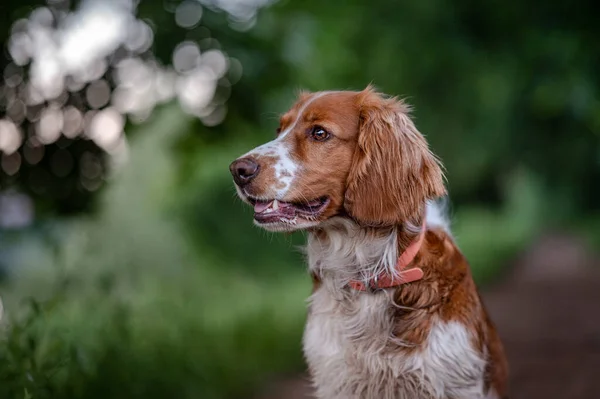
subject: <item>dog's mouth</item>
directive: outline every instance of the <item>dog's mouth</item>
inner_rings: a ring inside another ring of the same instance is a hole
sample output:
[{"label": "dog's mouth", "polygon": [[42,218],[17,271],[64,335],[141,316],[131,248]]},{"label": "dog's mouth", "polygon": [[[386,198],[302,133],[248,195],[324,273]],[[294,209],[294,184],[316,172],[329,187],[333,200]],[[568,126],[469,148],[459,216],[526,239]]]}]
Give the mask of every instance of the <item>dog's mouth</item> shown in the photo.
[{"label": "dog's mouth", "polygon": [[276,199],[272,200],[261,200],[248,197],[248,201],[254,206],[254,219],[259,224],[285,223],[286,224],[295,225],[302,221],[315,221],[322,213],[330,202],[329,197],[323,197],[309,201],[299,201],[289,202],[281,201]]}]

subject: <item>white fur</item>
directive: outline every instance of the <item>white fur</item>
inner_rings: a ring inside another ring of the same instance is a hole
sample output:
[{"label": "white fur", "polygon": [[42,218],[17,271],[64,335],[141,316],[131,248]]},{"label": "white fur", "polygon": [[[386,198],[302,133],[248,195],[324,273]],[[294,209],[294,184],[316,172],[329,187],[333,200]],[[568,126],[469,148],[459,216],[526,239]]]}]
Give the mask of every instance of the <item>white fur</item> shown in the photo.
[{"label": "white fur", "polygon": [[389,234],[377,237],[371,235],[351,220],[344,218],[333,218],[321,224],[327,233],[326,239],[320,239],[310,233],[308,237],[307,249],[309,269],[321,276],[330,277],[330,281],[335,284],[335,288],[341,288],[354,278],[367,282],[382,272],[397,273],[395,266],[398,258],[397,243],[397,232],[396,228],[390,228]]},{"label": "white fur", "polygon": [[[307,249],[309,268],[321,277],[322,284],[310,297],[310,311],[304,335],[304,352],[315,384],[317,397],[321,399],[415,399],[419,398],[436,399],[456,398],[477,399],[493,399],[484,395],[485,355],[475,349],[470,332],[461,324],[434,319],[429,334],[422,347],[414,347],[418,343],[400,341],[393,333],[395,325],[390,310],[396,305],[386,291],[367,293],[340,289],[352,278],[368,279],[382,269],[393,270],[397,259],[397,231],[391,228],[388,234],[374,236],[347,219],[335,218],[324,225],[325,237],[309,234]],[[427,225],[447,229],[448,225],[436,204],[429,204],[427,211]]]},{"label": "white fur", "polygon": [[427,201],[426,206],[426,225],[431,228],[442,228],[446,233],[451,234],[450,226],[450,222],[447,213],[447,202],[440,200],[436,201]]},{"label": "white fur", "polygon": [[462,324],[454,322],[446,323],[439,320],[434,321],[424,347],[409,351],[391,349],[392,345],[412,344],[395,342],[392,335],[393,322],[388,312],[392,305],[390,297],[383,292],[369,294],[359,293],[343,300],[334,297],[324,285],[312,295],[310,301],[311,309],[304,335],[304,351],[315,385],[317,397],[321,399],[400,399],[433,398],[438,399],[455,398],[484,399],[485,358],[473,347],[471,335]]},{"label": "white fur", "polygon": [[273,166],[276,180],[275,199],[283,199],[291,186],[300,169],[300,165],[292,159],[290,154],[293,149],[291,144],[285,138],[291,133],[302,118],[305,110],[311,103],[329,93],[327,92],[321,92],[305,103],[299,111],[295,121],[285,130],[279,134],[277,138],[258,147],[243,155],[242,157],[250,156],[256,158],[263,156],[274,157],[276,160]]},{"label": "white fur", "polygon": [[[393,275],[397,273],[396,265],[399,255],[397,249],[397,236],[398,232],[396,228],[390,228],[389,234],[377,237],[369,235],[367,231],[348,219],[344,218],[333,218],[321,224],[327,233],[326,240],[318,239],[311,233],[308,238],[307,248],[309,255],[309,269],[321,275],[328,276],[334,276],[339,288],[353,279],[358,279],[364,282],[368,281],[384,272]],[[431,228],[441,228],[449,234],[451,233],[448,219],[444,212],[444,206],[441,202],[428,201],[426,205],[426,227]],[[418,228],[414,226],[407,226],[411,231],[419,232]]]}]

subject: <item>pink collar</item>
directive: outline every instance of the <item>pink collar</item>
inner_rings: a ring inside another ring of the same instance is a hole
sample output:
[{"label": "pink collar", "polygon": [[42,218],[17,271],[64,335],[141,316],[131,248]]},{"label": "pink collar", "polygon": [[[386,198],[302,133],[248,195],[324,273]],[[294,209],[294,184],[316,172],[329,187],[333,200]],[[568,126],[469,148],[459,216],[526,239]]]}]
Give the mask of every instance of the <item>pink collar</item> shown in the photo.
[{"label": "pink collar", "polygon": [[[394,276],[384,272],[374,279],[368,283],[370,289],[379,289],[388,288],[420,280],[424,276],[422,269],[417,267],[406,270],[405,268],[412,262],[422,245],[426,231],[426,227],[424,222],[422,231],[416,240],[412,242],[400,256],[396,265],[397,275]],[[367,286],[361,281],[354,280],[349,283],[350,287],[356,290],[363,291],[367,291]]]}]

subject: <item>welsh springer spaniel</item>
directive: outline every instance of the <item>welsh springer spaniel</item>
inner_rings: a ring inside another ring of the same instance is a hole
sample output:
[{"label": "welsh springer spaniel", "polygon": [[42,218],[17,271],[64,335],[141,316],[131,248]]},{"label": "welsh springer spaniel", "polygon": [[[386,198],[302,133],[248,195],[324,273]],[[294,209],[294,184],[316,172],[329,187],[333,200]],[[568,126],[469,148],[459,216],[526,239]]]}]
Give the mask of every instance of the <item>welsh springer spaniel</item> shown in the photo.
[{"label": "welsh springer spaniel", "polygon": [[476,289],[468,264],[453,239],[436,199],[446,195],[442,167],[409,117],[409,106],[401,100],[384,96],[369,87],[360,92],[334,91],[301,94],[296,104],[282,116],[276,138],[238,158],[229,166],[240,198],[254,207],[254,223],[267,230],[277,232],[308,231],[308,264],[314,283],[303,341],[304,351],[318,399],[376,398],[487,399],[507,398],[507,364],[501,342]]}]

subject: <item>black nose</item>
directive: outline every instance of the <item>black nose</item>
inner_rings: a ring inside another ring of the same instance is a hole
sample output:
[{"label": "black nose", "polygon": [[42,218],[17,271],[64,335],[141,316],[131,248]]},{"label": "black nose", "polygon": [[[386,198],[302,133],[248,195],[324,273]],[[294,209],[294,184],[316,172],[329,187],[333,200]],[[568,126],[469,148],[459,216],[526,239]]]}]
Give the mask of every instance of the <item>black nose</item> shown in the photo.
[{"label": "black nose", "polygon": [[258,174],[259,169],[259,165],[254,159],[250,158],[241,158],[231,163],[230,167],[230,171],[232,175],[235,182],[240,186],[247,184]]}]

